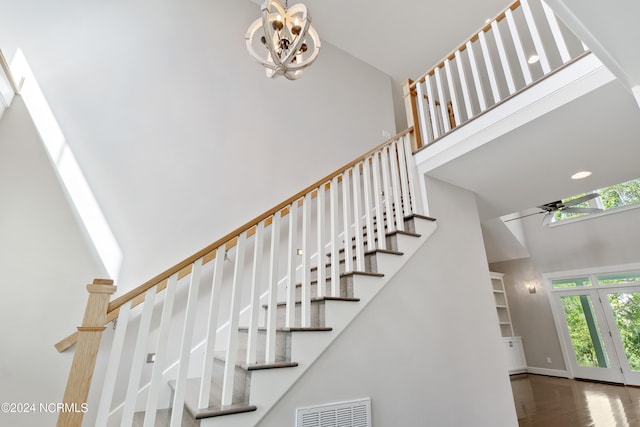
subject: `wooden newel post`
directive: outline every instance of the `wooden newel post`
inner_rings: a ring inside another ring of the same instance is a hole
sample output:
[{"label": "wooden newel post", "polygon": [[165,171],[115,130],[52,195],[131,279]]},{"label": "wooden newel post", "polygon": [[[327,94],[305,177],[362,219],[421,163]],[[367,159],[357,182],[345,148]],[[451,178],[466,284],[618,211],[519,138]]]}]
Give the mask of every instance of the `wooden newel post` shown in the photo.
[{"label": "wooden newel post", "polygon": [[413,81],[414,80],[408,79],[402,83],[403,93],[407,118],[407,127],[413,127],[413,132],[411,132],[411,139],[412,151],[415,152],[422,147],[421,134],[419,126],[419,121],[417,105],[416,103],[417,95],[415,87],[412,87]]},{"label": "wooden newel post", "polygon": [[93,284],[87,285],[89,296],[82,324],[78,329],[78,338],[71,368],[63,400],[64,406],[59,414],[57,427],[81,427],[84,413],[88,411],[87,402],[89,391],[102,334],[105,329],[106,316],[110,297],[116,290],[112,280],[94,279]]}]

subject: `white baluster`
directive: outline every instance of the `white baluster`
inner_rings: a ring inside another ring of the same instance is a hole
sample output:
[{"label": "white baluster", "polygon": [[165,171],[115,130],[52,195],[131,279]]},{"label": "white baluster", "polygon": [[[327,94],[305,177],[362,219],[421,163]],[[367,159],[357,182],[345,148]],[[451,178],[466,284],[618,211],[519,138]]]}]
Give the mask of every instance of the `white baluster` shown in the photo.
[{"label": "white baluster", "polygon": [[237,357],[239,319],[241,307],[242,288],[243,288],[245,268],[245,254],[246,232],[242,232],[237,238],[236,255],[231,294],[229,329],[224,369],[221,405],[226,406],[233,404],[233,392],[235,380],[235,372]]},{"label": "white baluster", "polygon": [[389,152],[389,159],[391,170],[391,176],[392,192],[394,204],[394,213],[396,230],[404,231],[403,207],[402,206],[401,196],[400,177],[398,167],[398,160],[397,145],[391,144]]},{"label": "white baluster", "polygon": [[364,271],[364,244],[363,235],[362,212],[361,189],[361,178],[360,171],[364,166],[361,162],[353,168],[353,175],[352,179],[353,189],[353,208],[355,243],[355,255],[356,259],[355,268],[356,271]]},{"label": "white baluster", "polygon": [[322,184],[317,191],[317,273],[317,297],[324,297],[326,293],[326,265],[325,261],[326,243],[327,245],[325,228],[326,188],[326,184]]},{"label": "white baluster", "polygon": [[518,59],[523,75],[526,85],[532,84],[532,78],[530,70],[528,64],[526,55],[525,55],[522,43],[517,26],[513,17],[513,13],[509,7],[505,12],[506,18],[514,44]]},{"label": "white baluster", "polygon": [[298,232],[297,222],[298,212],[298,201],[296,200],[289,206],[289,232],[287,281],[286,304],[286,317],[285,324],[287,328],[294,327],[295,325],[295,295],[296,279]]},{"label": "white baluster", "polygon": [[411,215],[412,211],[411,206],[411,197],[409,191],[408,181],[407,166],[405,156],[405,152],[403,144],[403,139],[393,143],[395,144],[398,155],[398,158],[400,177],[401,197],[402,199],[403,213],[403,218]]},{"label": "white baluster", "polygon": [[554,13],[544,0],[542,2],[542,6],[549,25],[560,54],[563,64],[568,62],[571,58],[570,54],[561,31],[556,17]]},{"label": "white baluster", "polygon": [[273,216],[271,230],[269,285],[269,292],[266,325],[266,363],[275,363],[276,347],[277,315],[277,295],[279,251],[281,212],[276,212]]},{"label": "white baluster", "polygon": [[182,339],[180,350],[179,365],[174,393],[174,397],[170,427],[180,427],[182,422],[182,416],[184,409],[184,402],[188,375],[188,371],[193,332],[195,323],[201,271],[202,263],[202,258],[193,263],[189,288]]},{"label": "white baluster", "polygon": [[545,75],[551,71],[550,65],[541,39],[532,13],[529,4],[527,0],[521,0],[521,5],[524,15],[526,21],[541,65],[543,72]]},{"label": "white baluster", "polygon": [[311,250],[311,193],[307,193],[304,198],[303,205],[302,236],[302,258],[301,311],[301,326],[307,328],[311,326],[311,307],[310,303],[311,297],[311,270],[311,264],[310,260]]},{"label": "white baluster", "polygon": [[395,231],[396,227],[394,219],[393,204],[393,191],[391,182],[390,165],[389,167],[390,159],[390,147],[386,146],[381,151],[381,159],[380,157],[383,180],[383,194],[386,213],[387,232],[390,233]]},{"label": "white baluster", "polygon": [[424,83],[419,82],[416,84],[417,96],[417,103],[419,111],[420,124],[420,128],[423,140],[430,142],[434,140],[433,132],[431,121],[429,118],[429,112],[428,110],[429,106],[425,107],[425,95],[423,87]]},{"label": "white baluster", "polygon": [[485,32],[481,30],[478,36],[478,40],[479,40],[489,80],[494,103],[499,102],[501,98],[500,95],[497,82],[494,68],[486,39]]},{"label": "white baluster", "polygon": [[462,54],[460,50],[457,50],[455,53],[456,60],[458,65],[458,71],[460,78],[460,82],[462,90],[465,108],[466,109],[467,121],[474,117],[473,111],[470,94],[469,93],[469,88],[466,76],[464,69],[464,65],[462,59]]},{"label": "white baluster", "polygon": [[471,40],[466,43],[467,51],[469,56],[469,60],[475,87],[480,109],[479,113],[484,112],[487,108],[484,92],[477,63]]},{"label": "white baluster", "polygon": [[500,58],[508,89],[510,95],[515,93],[516,89],[515,84],[510,66],[508,60],[507,54],[504,45],[500,30],[498,21],[493,21],[491,25],[494,35],[498,52]]},{"label": "white baluster", "polygon": [[373,212],[374,208],[372,198],[371,177],[371,167],[373,163],[373,158],[377,157],[377,153],[372,156],[368,157],[363,163],[364,206],[366,226],[367,244],[367,250],[370,251],[375,249],[375,240],[374,236],[375,234],[374,217]]},{"label": "white baluster", "polygon": [[419,195],[416,189],[416,171],[415,160],[412,152],[411,141],[409,135],[405,135],[403,139],[403,146],[404,146],[408,180],[409,188],[410,200],[411,198],[412,213],[417,214],[421,211],[420,207],[421,205],[419,201]]},{"label": "white baluster", "polygon": [[345,272],[353,271],[352,265],[353,251],[353,246],[351,230],[352,219],[350,188],[350,174],[352,170],[351,168],[343,173],[342,178],[343,210],[343,226],[344,248],[344,258]]},{"label": "white baluster", "polygon": [[260,283],[262,279],[262,269],[264,250],[264,221],[260,221],[256,226],[254,242],[253,273],[251,282],[250,311],[250,320],[248,334],[246,361],[247,365],[251,365],[257,363],[258,330],[260,301]]},{"label": "white baluster", "polygon": [[154,286],[145,292],[144,303],[137,336],[128,378],[128,383],[121,424],[124,425],[132,425],[140,383],[143,367],[146,362],[146,356],[151,320],[153,312],[154,302],[157,289]]},{"label": "white baluster", "polygon": [[339,182],[338,177],[334,177],[331,182],[330,193],[330,217],[331,239],[330,261],[331,263],[331,296],[336,297],[340,296],[340,283],[339,260],[339,215],[338,194]]},{"label": "white baluster", "polygon": [[107,427],[107,425],[117,377],[124,348],[124,342],[128,325],[131,306],[131,300],[120,307],[116,324],[116,328],[105,373],[105,377],[98,407],[96,418],[95,427]]},{"label": "white baluster", "polygon": [[[451,61],[447,58],[444,63],[445,63],[445,70],[449,87],[449,91],[451,98],[452,105],[454,116],[456,126],[463,122],[462,117],[460,111],[458,100],[456,93],[455,86],[452,74],[451,67]],[[462,65],[459,61],[458,64],[458,69],[460,69]]]},{"label": "white baluster", "polygon": [[444,128],[444,133],[450,132],[451,128],[449,119],[446,99],[444,95],[444,88],[442,82],[440,73],[441,68],[437,66],[434,72],[436,82],[436,86],[440,102],[440,111]]},{"label": "white baluster", "polygon": [[173,311],[173,309],[178,278],[178,274],[176,273],[167,280],[167,284],[161,317],[158,338],[154,363],[148,394],[143,427],[154,427],[160,392],[162,386],[167,386],[162,383],[163,372],[167,363],[167,347]]},{"label": "white baluster", "polygon": [[219,313],[219,309],[223,282],[224,263],[226,252],[225,247],[221,246],[216,249],[211,291],[209,304],[205,354],[204,358],[198,403],[198,408],[203,409],[209,407],[210,394],[211,390],[211,380],[213,371],[214,359],[214,355],[216,343]]},{"label": "white baluster", "polygon": [[433,138],[436,139],[441,135],[442,131],[439,125],[439,122],[436,110],[436,100],[434,96],[431,83],[431,78],[429,74],[425,78],[425,83],[427,91],[427,101],[429,105],[430,115],[431,119],[433,122],[431,127],[433,134]]},{"label": "white baluster", "polygon": [[[377,235],[377,247],[381,249],[386,249],[385,228],[385,215],[383,205],[383,192],[381,182],[381,177],[380,158],[383,152],[379,151],[373,155],[372,171],[374,184],[374,194],[377,229],[376,231]],[[392,217],[388,216],[386,217],[390,219]]]}]

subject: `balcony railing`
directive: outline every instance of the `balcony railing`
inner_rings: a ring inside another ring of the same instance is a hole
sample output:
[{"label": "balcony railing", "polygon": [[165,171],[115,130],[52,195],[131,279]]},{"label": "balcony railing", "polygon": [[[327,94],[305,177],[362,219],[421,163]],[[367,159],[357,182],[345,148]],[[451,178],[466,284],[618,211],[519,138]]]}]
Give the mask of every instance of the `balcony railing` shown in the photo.
[{"label": "balcony railing", "polygon": [[587,48],[580,40],[557,19],[554,13],[543,0],[518,0],[492,19],[432,68],[415,81],[407,80],[404,89],[409,125],[418,129],[414,149],[432,144],[460,126],[474,119],[532,85],[566,64],[584,54]]}]

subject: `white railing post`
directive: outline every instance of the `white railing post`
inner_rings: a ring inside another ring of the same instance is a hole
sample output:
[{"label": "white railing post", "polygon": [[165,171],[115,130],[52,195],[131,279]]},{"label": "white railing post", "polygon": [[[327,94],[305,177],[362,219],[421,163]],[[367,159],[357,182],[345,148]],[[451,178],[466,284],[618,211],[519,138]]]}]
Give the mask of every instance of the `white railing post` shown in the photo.
[{"label": "white railing post", "polygon": [[295,295],[296,279],[298,230],[297,224],[298,210],[298,199],[289,206],[289,236],[288,253],[288,273],[286,299],[286,319],[285,324],[287,328],[294,327],[295,325]]},{"label": "white railing post", "polygon": [[520,66],[526,85],[528,85],[533,82],[525,53],[524,52],[523,46],[517,26],[513,17],[513,13],[509,7],[505,12],[505,16],[509,27],[512,38],[516,52]]},{"label": "white railing post", "polygon": [[355,244],[355,256],[356,260],[354,269],[357,271],[364,271],[364,249],[363,232],[362,215],[361,182],[361,177],[360,172],[361,168],[364,169],[364,163],[359,163],[353,167],[353,177],[352,181],[353,187],[353,208]]},{"label": "white railing post", "polygon": [[462,90],[467,119],[470,120],[474,115],[469,91],[469,87],[464,69],[464,65],[462,59],[462,55],[460,50],[455,51],[455,56],[457,63],[458,67],[458,71],[460,78],[460,82]]},{"label": "white railing post", "polygon": [[398,158],[397,147],[392,144],[390,146],[389,159],[391,170],[391,175],[392,193],[394,204],[394,216],[396,229],[400,231],[404,231],[403,209],[401,197],[400,175],[398,168]]},{"label": "white railing post", "polygon": [[148,339],[156,292],[156,288],[153,287],[146,291],[137,335],[136,336],[135,346],[128,378],[128,383],[122,417],[122,425],[132,425],[133,421],[142,372],[143,367],[146,361],[145,357],[147,350]]},{"label": "white railing post", "polygon": [[[451,68],[451,61],[447,58],[444,63],[445,65],[445,70],[448,84],[449,92],[451,99],[453,111],[454,121],[454,126],[457,126],[463,122],[459,105],[458,99],[456,94],[455,85]],[[458,70],[462,64],[458,62]]]},{"label": "white railing post", "polygon": [[426,145],[434,140],[432,125],[431,121],[429,118],[429,106],[425,106],[425,95],[423,87],[424,83],[420,81],[416,82],[417,100],[417,104],[419,113],[420,123],[420,130],[422,133],[422,139]]},{"label": "white railing post", "polygon": [[430,75],[425,76],[425,84],[427,91],[427,101],[429,105],[430,116],[433,122],[431,127],[433,135],[433,139],[437,139],[442,133],[442,129],[440,127],[436,109],[437,105],[436,104],[437,102],[434,96],[431,81]]},{"label": "white railing post", "polygon": [[415,163],[412,152],[410,140],[407,136],[405,136],[401,145],[404,147],[405,158],[406,160],[407,176],[411,206],[411,214],[417,214],[421,212],[420,207],[420,198],[415,186],[416,176],[416,168]]},{"label": "white railing post", "polygon": [[276,347],[277,317],[277,307],[279,250],[281,213],[279,211],[274,213],[272,219],[270,248],[269,287],[266,326],[266,349],[265,351],[266,363],[275,363]]},{"label": "white railing post", "polygon": [[302,255],[301,294],[301,326],[307,328],[311,326],[311,307],[310,303],[311,297],[311,286],[310,282],[311,266],[310,258],[311,252],[311,193],[309,192],[304,196],[303,203],[302,234]]},{"label": "white railing post", "polygon": [[[366,158],[363,163],[363,177],[364,199],[365,220],[366,226],[367,246],[367,250],[370,251],[375,249],[375,238],[374,217],[373,212],[374,208],[372,200],[371,167],[373,164],[373,159],[379,154],[375,153],[371,156]],[[380,212],[379,210],[375,212]]]},{"label": "white railing post", "polygon": [[489,81],[494,104],[500,101],[501,99],[494,69],[493,64],[486,39],[485,31],[480,31],[478,35],[478,40],[479,40],[482,52]]},{"label": "white railing post", "polygon": [[175,293],[178,277],[177,273],[167,279],[167,284],[160,322],[159,333],[156,348],[156,352],[148,394],[143,427],[154,427],[158,405],[158,401],[162,383],[163,371],[167,363],[167,347],[175,297]]},{"label": "white railing post", "polygon": [[326,203],[326,184],[322,184],[317,190],[317,273],[317,286],[316,293],[318,297],[324,297],[326,294],[326,264],[325,260],[326,246],[326,234],[325,225],[326,217],[325,213]]},{"label": "white railing post", "polygon": [[556,17],[554,13],[544,0],[542,0],[541,3],[546,17],[552,33],[554,39],[562,60],[563,64],[568,62],[571,58],[563,36],[561,31]]},{"label": "white railing post", "polygon": [[491,29],[493,30],[495,40],[502,66],[503,71],[506,81],[508,89],[510,95],[514,94],[516,90],[515,84],[505,48],[499,27],[499,21],[493,21],[491,25]]},{"label": "white railing post", "polygon": [[208,310],[208,317],[205,353],[199,394],[198,409],[206,409],[209,405],[214,358],[218,320],[221,295],[222,281],[224,268],[225,250],[224,246],[220,246],[216,250],[211,292]]},{"label": "white railing post", "polygon": [[244,280],[245,267],[244,263],[245,255],[246,231],[237,236],[236,257],[234,267],[234,272],[232,285],[230,311],[229,330],[229,334],[227,343],[222,391],[221,406],[227,406],[233,404],[233,392],[235,380],[235,373],[237,357],[239,318],[241,307],[241,299]]},{"label": "white railing post", "polygon": [[[373,157],[372,171],[374,184],[374,194],[377,230],[377,247],[381,249],[386,249],[385,226],[385,214],[383,206],[383,192],[381,184],[381,176],[380,161],[379,157],[382,157],[383,148],[382,150],[374,154]],[[387,223],[391,223],[391,217],[387,215]],[[373,232],[372,237],[373,239]]]},{"label": "white railing post", "polygon": [[451,130],[451,126],[448,113],[447,102],[444,93],[444,88],[441,77],[441,69],[439,66],[435,68],[434,72],[436,83],[437,92],[439,97],[440,105],[440,111],[444,130],[442,134],[445,134]]},{"label": "white railing post", "polygon": [[254,245],[253,267],[253,271],[251,283],[250,310],[250,320],[247,340],[246,365],[251,365],[257,362],[258,331],[259,321],[260,295],[260,282],[262,279],[262,269],[264,250],[264,221],[260,221],[256,226]]},{"label": "white railing post", "polygon": [[400,185],[402,204],[402,212],[403,218],[411,215],[412,211],[411,204],[411,200],[408,183],[408,171],[405,157],[404,140],[404,136],[403,138],[393,143],[397,152],[400,176]]},{"label": "white railing post", "polygon": [[337,176],[331,180],[330,195],[330,218],[331,240],[330,260],[331,266],[331,296],[336,297],[340,296],[340,283],[339,260],[339,216],[338,191],[339,181]]},{"label": "white railing post", "polygon": [[380,195],[383,195],[386,213],[387,227],[387,231],[390,233],[396,230],[395,218],[393,205],[394,201],[392,183],[391,184],[390,162],[390,147],[386,146],[382,150],[380,159],[383,178],[383,190]]},{"label": "white railing post", "polygon": [[179,365],[174,394],[170,427],[177,427],[181,426],[188,375],[188,371],[193,333],[195,323],[197,304],[200,282],[200,276],[202,264],[202,259],[198,259],[192,266],[191,278],[189,288],[180,352],[179,361]]},{"label": "white railing post", "polygon": [[532,13],[529,4],[527,0],[521,0],[521,5],[527,25],[529,29],[542,69],[544,74],[550,73],[551,69],[547,56]]},{"label": "white railing post", "polygon": [[351,209],[350,172],[355,173],[354,169],[349,169],[342,174],[342,184],[343,206],[343,226],[344,248],[344,260],[345,272],[349,272],[352,271],[353,252],[353,244],[351,232],[351,222],[352,214]]},{"label": "white railing post", "polygon": [[131,308],[131,302],[128,302],[119,308],[119,314],[117,319],[115,332],[105,373],[105,377],[96,416],[95,427],[107,427],[112,401],[121,360],[124,348],[124,342],[129,321],[129,317]]},{"label": "white railing post", "polygon": [[466,42],[466,49],[468,53],[471,70],[478,101],[479,102],[480,112],[486,111],[487,106],[484,91],[481,80],[478,65],[475,56],[475,54],[471,40]]}]

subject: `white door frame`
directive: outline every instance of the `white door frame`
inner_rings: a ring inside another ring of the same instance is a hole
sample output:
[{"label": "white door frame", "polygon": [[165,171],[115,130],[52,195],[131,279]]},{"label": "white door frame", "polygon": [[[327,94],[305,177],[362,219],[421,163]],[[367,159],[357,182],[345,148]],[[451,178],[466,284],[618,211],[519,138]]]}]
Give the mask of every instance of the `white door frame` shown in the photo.
[{"label": "white door frame", "polygon": [[[566,369],[571,378],[579,377],[581,378],[590,373],[596,373],[591,377],[598,380],[598,372],[589,372],[593,370],[604,370],[604,368],[592,368],[578,367],[576,362],[575,353],[569,336],[563,308],[559,296],[580,295],[590,295],[598,298],[602,293],[622,292],[634,288],[636,292],[640,292],[640,286],[619,285],[589,286],[574,288],[568,288],[554,289],[551,281],[559,279],[579,277],[590,277],[592,283],[596,283],[595,277],[605,274],[620,273],[630,271],[640,271],[640,263],[629,264],[545,273],[543,276],[550,304],[564,359]],[[636,384],[636,379],[640,381],[640,375],[631,372],[627,366],[620,366],[617,352],[621,351],[625,361],[626,356],[622,347],[613,339],[614,335],[619,342],[620,338],[616,328],[609,328],[611,324],[616,325],[611,313],[605,313],[601,304],[596,304],[594,299],[594,308],[601,324],[601,328],[606,325],[607,330],[600,330],[612,370],[608,372],[600,372],[603,381],[618,382],[622,383],[632,381]]]}]

